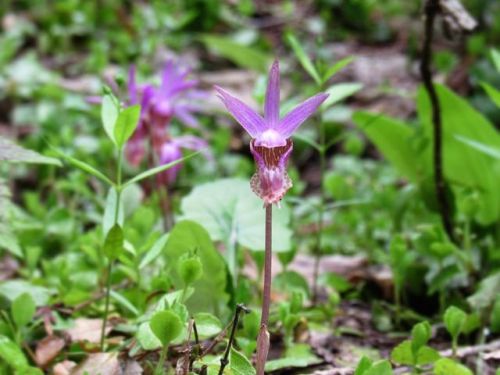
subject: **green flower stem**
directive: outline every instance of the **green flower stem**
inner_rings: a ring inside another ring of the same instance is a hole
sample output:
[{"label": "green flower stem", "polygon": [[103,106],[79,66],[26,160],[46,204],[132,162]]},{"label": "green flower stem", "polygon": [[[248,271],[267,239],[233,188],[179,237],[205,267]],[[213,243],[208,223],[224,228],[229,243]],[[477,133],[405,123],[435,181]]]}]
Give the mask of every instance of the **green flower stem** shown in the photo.
[{"label": "green flower stem", "polygon": [[[106,278],[105,303],[105,308],[102,326],[101,329],[100,348],[101,352],[104,352],[105,331],[108,318],[110,297],[112,267],[113,263],[111,259],[108,259],[108,262]],[[114,224],[117,224],[119,219],[120,206],[122,187],[121,185],[122,181],[122,170],[123,154],[123,150],[121,147],[118,151],[117,176],[116,184],[114,186],[116,194]]]},{"label": "green flower stem", "polygon": [[162,348],[161,352],[160,357],[155,370],[155,375],[161,375],[165,372],[163,370],[167,354],[168,349],[168,345],[166,345]]}]

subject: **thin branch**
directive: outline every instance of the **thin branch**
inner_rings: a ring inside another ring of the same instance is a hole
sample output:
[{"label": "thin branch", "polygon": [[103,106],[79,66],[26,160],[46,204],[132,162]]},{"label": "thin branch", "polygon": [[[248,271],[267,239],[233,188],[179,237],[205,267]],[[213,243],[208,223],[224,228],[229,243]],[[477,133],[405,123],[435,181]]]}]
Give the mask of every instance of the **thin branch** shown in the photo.
[{"label": "thin branch", "polygon": [[443,170],[443,143],[442,116],[440,103],[437,93],[433,84],[431,67],[432,59],[432,44],[434,36],[434,26],[435,20],[440,10],[440,0],[426,0],[424,8],[425,20],[424,22],[425,26],[423,47],[422,52],[422,58],[420,68],[423,82],[431,103],[432,109],[433,137],[433,150],[434,180],[436,196],[442,223],[445,230],[450,240],[455,242],[455,238],[453,230],[453,222],[450,212],[450,208],[446,193],[446,188]]},{"label": "thin branch", "polygon": [[225,351],[223,356],[220,360],[221,364],[218,375],[222,375],[226,366],[229,362],[228,357],[229,359],[229,354],[233,344],[236,330],[238,325],[240,313],[243,311],[248,312],[248,309],[242,304],[237,304],[236,309],[234,317],[230,335],[228,343]]}]

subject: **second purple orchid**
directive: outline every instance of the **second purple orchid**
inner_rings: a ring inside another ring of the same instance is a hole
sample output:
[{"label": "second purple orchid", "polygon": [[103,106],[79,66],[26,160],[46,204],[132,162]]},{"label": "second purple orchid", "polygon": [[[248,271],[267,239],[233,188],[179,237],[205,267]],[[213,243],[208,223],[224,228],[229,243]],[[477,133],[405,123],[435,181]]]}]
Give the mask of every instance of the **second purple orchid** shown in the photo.
[{"label": "second purple orchid", "polygon": [[328,94],[320,93],[308,99],[280,118],[280,78],[279,63],[277,59],[270,69],[266,93],[263,117],[241,101],[230,94],[222,88],[215,86],[220,98],[229,112],[247,132],[252,138],[250,145],[250,149],[256,163],[257,171],[251,180],[251,188],[264,202],[265,206],[279,203],[285,194],[291,187],[292,183],[286,171],[286,166],[293,148],[292,134],[312,115],[328,96]]}]

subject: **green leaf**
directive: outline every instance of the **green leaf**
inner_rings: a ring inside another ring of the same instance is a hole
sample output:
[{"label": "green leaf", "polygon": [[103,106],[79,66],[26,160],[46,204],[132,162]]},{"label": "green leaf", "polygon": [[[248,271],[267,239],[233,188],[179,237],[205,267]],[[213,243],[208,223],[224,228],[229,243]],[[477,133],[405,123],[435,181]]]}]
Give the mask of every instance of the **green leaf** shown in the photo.
[{"label": "green leaf", "polygon": [[400,173],[408,178],[413,182],[418,182],[423,174],[422,168],[420,165],[419,156],[412,146],[412,139],[414,136],[414,131],[404,123],[378,114],[372,114],[365,112],[356,112],[353,117],[354,123],[361,128],[368,138],[374,143],[385,158],[389,160]]},{"label": "green leaf", "polygon": [[440,354],[434,349],[428,346],[424,346],[419,349],[417,356],[417,360],[416,364],[419,365],[424,365],[433,363],[440,359]]},{"label": "green leaf", "polygon": [[[115,187],[111,187],[108,192],[106,199],[106,203],[103,218],[103,236],[105,237],[108,233],[111,228],[115,225],[115,221],[117,198],[117,193]],[[117,223],[120,225],[123,225],[124,219],[124,215],[123,194],[121,194],[119,203]]]},{"label": "green leaf", "polygon": [[62,166],[59,160],[54,158],[44,156],[34,151],[26,149],[0,136],[0,162],[5,161],[9,163],[15,163],[22,162],[27,163],[50,164],[58,166]]},{"label": "green leaf", "polygon": [[110,294],[111,298],[112,298],[118,303],[128,310],[135,316],[139,316],[140,314],[136,307],[132,304],[129,300],[119,293],[111,289]]},{"label": "green leaf", "polygon": [[180,159],[174,161],[170,163],[158,166],[141,173],[125,183],[123,185],[124,188],[131,184],[136,183],[144,179],[157,174],[161,172],[165,171],[174,166],[178,164],[182,163],[199,154],[202,151],[198,151],[190,154]]},{"label": "green leaf", "polygon": [[178,263],[177,267],[177,271],[182,281],[185,286],[189,286],[202,277],[203,273],[203,267],[201,261],[198,256],[194,255],[194,256],[189,255],[186,257],[182,256]]},{"label": "green leaf", "polygon": [[9,300],[13,301],[19,296],[24,293],[30,294],[37,307],[38,306],[42,306],[47,304],[51,295],[54,291],[44,287],[33,284],[24,280],[10,280],[0,283],[0,295],[2,295]]},{"label": "green leaf", "polygon": [[313,63],[302,47],[297,39],[293,35],[289,33],[286,37],[289,43],[293,50],[295,55],[301,64],[304,69],[314,80],[318,85],[322,85],[322,81],[320,77],[318,72]]},{"label": "green leaf", "polygon": [[359,362],[356,368],[354,375],[364,375],[366,371],[372,367],[373,361],[369,358],[365,356],[363,356]]},{"label": "green leaf", "polygon": [[333,65],[324,73],[322,82],[325,83],[337,73],[345,67],[354,61],[356,59],[353,57],[347,57],[340,60]]},{"label": "green leaf", "polygon": [[440,358],[434,365],[434,369],[433,374],[436,375],[473,375],[473,372],[466,367],[448,358]]},{"label": "green leaf", "polygon": [[30,294],[25,292],[17,297],[12,303],[11,308],[11,314],[14,321],[17,327],[20,328],[26,326],[32,319],[36,311],[36,306],[34,301]]},{"label": "green leaf", "polygon": [[122,253],[124,249],[124,237],[122,228],[119,224],[115,224],[110,230],[107,235],[104,244],[103,251],[107,258],[111,260],[116,260]]},{"label": "green leaf", "polygon": [[118,148],[121,149],[131,136],[134,132],[138,124],[140,116],[141,110],[140,105],[135,105],[126,108],[122,110],[119,114],[115,124],[114,133],[114,138],[116,142]]},{"label": "green leaf", "polygon": [[462,142],[483,153],[496,159],[500,159],[500,148],[495,148],[476,141],[459,136],[456,136],[456,140],[457,139]]},{"label": "green leaf", "polygon": [[161,342],[152,331],[149,322],[147,323],[143,323],[140,325],[136,334],[136,337],[141,347],[145,350],[154,350],[159,348],[163,345]]},{"label": "green leaf", "polygon": [[485,82],[481,82],[481,85],[488,95],[493,102],[499,107],[500,107],[500,91],[495,88],[489,84]]},{"label": "green leaf", "polygon": [[294,344],[287,349],[283,358],[267,361],[265,368],[266,373],[271,372],[282,369],[290,368],[294,368],[307,367],[312,365],[317,364],[323,361],[311,352],[311,348],[306,344]]},{"label": "green leaf", "polygon": [[[500,217],[500,191],[497,184],[500,179],[500,170],[498,162],[478,152],[458,140],[458,136],[478,142],[500,150],[500,135],[491,122],[474,108],[465,100],[443,85],[435,85],[442,111],[443,131],[443,158],[445,178],[462,188],[474,189],[480,195],[478,200],[479,206],[475,220],[482,225],[487,225],[497,222]],[[420,87],[417,98],[417,106],[420,120],[423,126],[423,136],[431,141],[426,149],[428,170],[431,170],[432,162],[432,141],[433,137],[432,110],[428,97],[424,89]]]},{"label": "green leaf", "polygon": [[428,290],[428,294],[433,294],[440,290],[444,289],[450,280],[461,273],[460,267],[456,264],[452,264],[443,268],[430,282],[430,286]]},{"label": "green leaf", "polygon": [[142,259],[139,265],[139,269],[142,269],[157,258],[161,253],[164,249],[168,239],[169,234],[167,233],[158,238],[151,248]]},{"label": "green leaf", "polygon": [[103,173],[86,163],[70,156],[66,155],[60,151],[56,149],[54,149],[55,152],[71,164],[79,169],[92,175],[98,178],[110,186],[114,186],[114,183],[106,176]]},{"label": "green leaf", "polygon": [[226,37],[211,35],[207,35],[200,38],[206,47],[221,56],[230,60],[239,66],[261,72],[265,72],[268,67],[269,57],[254,47],[246,46],[236,42]]},{"label": "green leaf", "polygon": [[491,314],[490,324],[492,332],[496,333],[500,333],[500,294],[498,294],[494,303],[493,306]]},{"label": "green leaf", "polygon": [[273,287],[276,287],[276,289],[281,291],[290,293],[294,291],[301,291],[306,297],[310,293],[308,284],[304,277],[298,273],[294,271],[283,271],[274,277],[273,282]]},{"label": "green leaf", "polygon": [[28,367],[28,362],[21,349],[12,341],[7,337],[3,335],[0,335],[0,358],[11,367],[16,370],[21,370]]},{"label": "green leaf", "polygon": [[224,308],[228,298],[226,291],[227,274],[226,269],[226,265],[220,253],[214,246],[207,232],[200,224],[190,221],[179,221],[171,231],[164,251],[165,259],[171,270],[169,275],[176,289],[182,289],[184,285],[180,275],[179,275],[177,266],[182,257],[195,251],[200,258],[203,268],[203,276],[191,285],[194,287],[194,293],[187,303],[191,313],[202,312],[200,311],[217,313],[220,308]]},{"label": "green leaf", "polygon": [[[222,241],[228,246],[234,246],[238,244],[249,249],[259,251],[264,250],[264,229],[265,211],[262,206],[262,201],[252,192],[248,181],[241,179],[223,179],[200,185],[194,188],[181,202],[182,217],[199,223],[204,226],[214,241]],[[282,209],[273,209],[273,251],[287,251],[291,249],[291,232],[289,228],[290,212],[287,206],[283,204]]]},{"label": "green leaf", "polygon": [[475,310],[480,312],[490,308],[496,300],[498,293],[500,289],[500,272],[491,275],[482,280],[476,292],[471,296],[467,300],[470,306]]},{"label": "green leaf", "polygon": [[389,361],[385,360],[383,360],[377,362],[370,367],[367,371],[362,374],[364,375],[393,375],[392,367]]},{"label": "green leaf", "polygon": [[211,337],[216,335],[221,332],[222,328],[223,328],[221,323],[219,319],[215,316],[209,313],[205,313],[201,312],[194,315],[194,318],[199,335],[202,339]]},{"label": "green leaf", "polygon": [[492,48],[490,51],[490,55],[494,65],[499,73],[500,71],[500,51],[496,49]]},{"label": "green leaf", "polygon": [[172,311],[168,310],[164,310],[156,313],[151,319],[150,323],[149,323],[151,330],[154,334],[160,341],[164,347],[167,346],[182,333],[183,326],[184,326],[178,315]]},{"label": "green leaf", "polygon": [[412,353],[412,340],[405,340],[394,348],[391,353],[391,360],[396,363],[403,365],[408,365],[410,366],[414,365],[414,357]]},{"label": "green leaf", "polygon": [[109,93],[104,95],[102,99],[101,112],[101,120],[105,131],[108,136],[112,142],[116,144],[115,132],[115,128],[119,113],[120,109],[119,103],[116,98],[114,98],[112,94]]},{"label": "green leaf", "polygon": [[444,323],[448,331],[453,338],[456,338],[461,333],[464,326],[467,320],[467,314],[462,310],[454,306],[449,306],[445,312],[443,318]]},{"label": "green leaf", "polygon": [[417,324],[413,327],[412,332],[412,351],[414,355],[419,351],[419,349],[427,343],[431,337],[432,332],[430,324],[426,321]]},{"label": "green leaf", "polygon": [[363,85],[360,83],[341,83],[339,84],[335,84],[329,87],[326,91],[327,94],[329,94],[328,98],[323,102],[322,107],[325,109],[345,99],[350,96],[354,95],[357,92],[362,89]]},{"label": "green leaf", "polygon": [[231,348],[229,359],[229,366],[233,374],[238,375],[254,375],[257,373],[251,363],[244,355],[233,348]]}]

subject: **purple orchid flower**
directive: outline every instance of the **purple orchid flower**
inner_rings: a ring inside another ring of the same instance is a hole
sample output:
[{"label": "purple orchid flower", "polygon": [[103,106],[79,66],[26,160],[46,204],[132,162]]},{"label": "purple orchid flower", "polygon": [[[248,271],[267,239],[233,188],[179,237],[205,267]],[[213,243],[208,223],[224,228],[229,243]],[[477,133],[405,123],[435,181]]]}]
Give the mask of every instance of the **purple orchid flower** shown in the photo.
[{"label": "purple orchid flower", "polygon": [[286,165],[293,148],[293,143],[290,137],[316,110],[329,95],[322,93],[315,95],[296,107],[280,119],[280,86],[279,63],[276,59],[270,70],[265,100],[264,117],[261,116],[241,101],[219,87],[215,86],[220,98],[229,112],[235,119],[249,134],[252,138],[250,148],[257,166],[257,171],[251,180],[252,190],[264,201],[264,205],[278,204],[285,194],[291,187],[292,183],[286,171]]},{"label": "purple orchid flower", "polygon": [[[129,71],[128,89],[129,97],[128,105],[141,104],[141,113],[138,126],[126,146],[126,158],[133,165],[139,165],[146,154],[145,142],[148,138],[161,164],[173,161],[172,156],[182,157],[180,147],[191,148],[192,141],[183,146],[182,141],[187,142],[184,137],[177,138],[175,142],[167,133],[168,126],[173,118],[177,118],[186,125],[195,128],[200,126],[193,113],[202,110],[195,103],[205,96],[205,92],[196,89],[198,81],[188,78],[190,71],[177,65],[172,61],[168,61],[163,68],[161,76],[161,82],[159,86],[137,84],[135,76],[135,66],[131,67]],[[171,170],[167,171],[164,175],[170,174],[170,177],[165,177],[165,181],[172,182],[177,175],[180,165]],[[196,137],[190,136],[197,139],[199,144],[203,143],[204,147],[207,143]]]},{"label": "purple orchid flower", "polygon": [[[182,158],[182,148],[197,151],[207,149],[208,143],[204,140],[198,137],[190,135],[167,139],[162,145],[159,156],[159,162],[162,164],[166,164]],[[164,172],[159,175],[162,182],[168,185],[175,181],[179,172],[182,167],[182,162]],[[210,159],[211,155],[205,155],[206,159]]]}]

